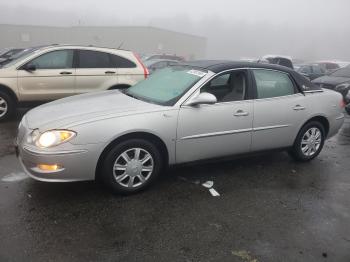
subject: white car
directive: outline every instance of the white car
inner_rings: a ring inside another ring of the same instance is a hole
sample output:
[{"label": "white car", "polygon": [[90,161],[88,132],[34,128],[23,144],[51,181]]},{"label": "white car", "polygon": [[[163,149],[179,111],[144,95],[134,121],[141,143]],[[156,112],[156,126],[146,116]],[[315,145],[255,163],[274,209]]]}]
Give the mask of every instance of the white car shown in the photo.
[{"label": "white car", "polygon": [[146,78],[148,74],[147,69],[133,52],[129,51],[107,48],[63,45],[54,45],[37,48],[33,48],[31,52],[27,52],[0,68],[0,121],[6,119],[14,112],[16,108],[25,102],[45,102],[77,94],[112,89],[124,89],[129,87]]},{"label": "white car", "polygon": [[317,87],[293,70],[280,66],[250,63],[219,61],[201,61],[173,66],[157,71],[145,80],[122,92],[118,90],[70,97],[40,106],[28,112],[23,118],[19,126],[16,151],[24,170],[32,177],[38,180],[52,182],[62,182],[101,179],[117,193],[133,193],[143,189],[152,183],[165,166],[274,149],[287,149],[294,158],[301,161],[310,161],[320,153],[326,140],[337,133],[344,121],[343,109],[344,105],[343,97],[337,92]]}]

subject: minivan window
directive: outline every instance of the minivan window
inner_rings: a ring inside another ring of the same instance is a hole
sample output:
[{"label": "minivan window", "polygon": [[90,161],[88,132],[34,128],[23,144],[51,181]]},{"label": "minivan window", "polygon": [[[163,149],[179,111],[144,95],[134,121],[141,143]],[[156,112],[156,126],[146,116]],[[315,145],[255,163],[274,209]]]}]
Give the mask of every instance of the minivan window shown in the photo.
[{"label": "minivan window", "polygon": [[110,54],[110,59],[111,57],[112,66],[110,67],[121,68],[135,68],[136,66],[137,65],[133,62],[125,58],[115,55]]},{"label": "minivan window", "polygon": [[97,51],[85,50],[79,50],[78,60],[78,64],[77,68],[111,68],[113,67],[110,62],[110,58],[108,53],[101,52]]},{"label": "minivan window", "polygon": [[72,68],[73,66],[73,50],[56,50],[58,51],[54,51],[47,53],[46,53],[30,61],[29,64],[33,65],[38,69],[59,69]]},{"label": "minivan window", "polygon": [[259,99],[277,97],[291,95],[295,93],[294,85],[287,73],[276,71],[270,70],[266,70],[260,69],[262,70],[252,70],[255,78],[257,90],[257,98]]}]

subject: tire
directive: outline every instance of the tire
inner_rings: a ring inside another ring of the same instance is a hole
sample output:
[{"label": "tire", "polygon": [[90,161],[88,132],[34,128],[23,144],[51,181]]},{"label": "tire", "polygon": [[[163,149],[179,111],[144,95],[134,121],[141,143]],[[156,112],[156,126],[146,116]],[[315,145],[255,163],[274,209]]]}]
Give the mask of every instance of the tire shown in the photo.
[{"label": "tire", "polygon": [[102,164],[102,179],[105,184],[112,189],[113,193],[124,194],[132,194],[144,190],[154,182],[162,170],[163,162],[160,152],[154,144],[144,139],[130,139],[118,144],[107,153]]},{"label": "tire", "polygon": [[295,160],[304,162],[309,161],[313,159],[318,156],[322,149],[325,141],[325,131],[324,127],[320,122],[316,121],[312,121],[304,125],[299,132],[295,141],[293,147],[289,152],[290,154]]},{"label": "tire", "polygon": [[7,120],[14,114],[15,110],[15,103],[11,96],[6,92],[1,90],[0,91],[0,122]]}]

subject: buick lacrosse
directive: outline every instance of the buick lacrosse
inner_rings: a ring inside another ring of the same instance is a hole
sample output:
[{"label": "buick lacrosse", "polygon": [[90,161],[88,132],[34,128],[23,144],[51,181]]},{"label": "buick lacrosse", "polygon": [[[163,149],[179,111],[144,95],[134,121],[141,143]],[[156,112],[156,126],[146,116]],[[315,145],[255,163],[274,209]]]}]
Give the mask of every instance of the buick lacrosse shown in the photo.
[{"label": "buick lacrosse", "polygon": [[20,124],[16,141],[18,157],[25,171],[34,179],[51,182],[62,182],[101,179],[116,192],[125,194],[139,191],[150,185],[165,168],[170,165],[273,149],[285,149],[297,160],[308,161],[316,157],[321,151],[325,141],[337,133],[344,121],[344,101],[339,93],[317,87],[296,72],[285,67],[274,65],[221,61],[198,61],[169,67],[158,71],[147,79],[138,83],[125,91],[116,90],[79,95],[55,101],[38,107],[28,112],[23,118]]}]

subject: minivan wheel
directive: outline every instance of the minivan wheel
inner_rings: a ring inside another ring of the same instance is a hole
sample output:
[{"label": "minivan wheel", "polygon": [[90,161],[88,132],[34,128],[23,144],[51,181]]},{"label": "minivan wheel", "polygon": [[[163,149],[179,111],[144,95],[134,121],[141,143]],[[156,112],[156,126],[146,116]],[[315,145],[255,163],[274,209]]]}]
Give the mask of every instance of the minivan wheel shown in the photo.
[{"label": "minivan wheel", "polygon": [[325,133],[324,128],[322,124],[316,121],[312,121],[303,126],[300,131],[296,139],[293,147],[290,152],[292,156],[297,160],[302,161],[308,161],[313,159],[318,156],[322,149],[325,141]]},{"label": "minivan wheel", "polygon": [[117,145],[108,152],[103,162],[102,175],[103,180],[115,193],[126,194],[136,193],[148,187],[158,176],[161,170],[163,162],[161,155],[156,146],[147,140],[139,139],[130,139]]},{"label": "minivan wheel", "polygon": [[14,112],[15,104],[13,100],[10,95],[9,95],[5,92],[0,90],[0,121],[3,121],[8,119]]}]

